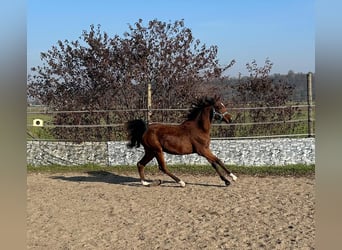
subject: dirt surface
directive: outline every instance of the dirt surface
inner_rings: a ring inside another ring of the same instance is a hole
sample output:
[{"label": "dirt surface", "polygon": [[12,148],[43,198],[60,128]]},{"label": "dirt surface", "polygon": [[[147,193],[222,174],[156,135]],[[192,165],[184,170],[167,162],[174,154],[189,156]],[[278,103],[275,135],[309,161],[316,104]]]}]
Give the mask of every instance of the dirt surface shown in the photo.
[{"label": "dirt surface", "polygon": [[179,176],[187,183],[184,189],[164,175],[147,176],[153,179],[162,179],[163,185],[155,187],[143,187],[135,174],[125,175],[106,172],[91,172],[87,173],[45,174],[27,174],[27,249],[179,249],[314,249],[315,230],[314,219],[315,208],[314,179],[307,177],[262,177],[240,176],[237,181],[226,188],[218,176],[197,176],[185,175]]}]

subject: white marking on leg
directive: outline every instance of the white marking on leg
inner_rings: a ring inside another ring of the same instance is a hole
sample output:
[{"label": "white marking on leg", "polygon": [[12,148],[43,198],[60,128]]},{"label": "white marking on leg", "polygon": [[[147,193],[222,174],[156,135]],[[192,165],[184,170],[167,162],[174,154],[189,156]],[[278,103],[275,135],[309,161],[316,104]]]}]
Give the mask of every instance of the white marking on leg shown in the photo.
[{"label": "white marking on leg", "polygon": [[185,187],[185,185],[186,185],[184,181],[180,180],[178,183],[182,186],[180,187]]},{"label": "white marking on leg", "polygon": [[151,184],[149,182],[142,180],[141,181],[142,185],[145,186],[149,186]]},{"label": "white marking on leg", "polygon": [[234,174],[230,173],[231,178],[232,176],[233,181],[236,181],[237,179],[237,178]]}]

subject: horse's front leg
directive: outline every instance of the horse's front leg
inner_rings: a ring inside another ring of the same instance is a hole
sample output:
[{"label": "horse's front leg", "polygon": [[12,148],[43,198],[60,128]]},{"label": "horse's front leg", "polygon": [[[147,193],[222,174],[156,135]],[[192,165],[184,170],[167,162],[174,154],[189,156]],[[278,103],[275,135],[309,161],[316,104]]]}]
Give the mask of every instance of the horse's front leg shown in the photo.
[{"label": "horse's front leg", "polygon": [[237,177],[227,169],[222,161],[216,157],[217,158],[217,162],[216,160],[217,164],[218,164],[222,167],[229,176],[232,177],[233,181],[236,181],[237,179]]},{"label": "horse's front leg", "polygon": [[232,177],[233,181],[237,181],[237,177],[232,173],[228,170],[226,168],[222,161],[215,156],[209,149],[206,149],[199,152],[198,153],[206,158],[216,171],[220,177],[225,183],[227,186],[230,185],[230,181],[225,178],[222,174],[218,167],[219,166],[221,166],[227,174],[231,177]]},{"label": "horse's front leg", "polygon": [[216,162],[212,162],[211,164],[212,166],[218,174],[220,176],[221,180],[222,180],[224,181],[226,186],[229,186],[230,185],[230,181],[225,178],[222,174],[218,167],[217,163]]}]

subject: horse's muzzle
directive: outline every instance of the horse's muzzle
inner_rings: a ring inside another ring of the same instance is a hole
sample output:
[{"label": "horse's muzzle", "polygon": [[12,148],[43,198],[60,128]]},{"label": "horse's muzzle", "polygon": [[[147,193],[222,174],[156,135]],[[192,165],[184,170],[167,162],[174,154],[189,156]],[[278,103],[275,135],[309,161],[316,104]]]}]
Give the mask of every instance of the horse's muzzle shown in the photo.
[{"label": "horse's muzzle", "polygon": [[230,114],[227,113],[226,115],[222,115],[224,116],[222,117],[224,121],[228,124],[228,123],[232,123],[233,121]]}]

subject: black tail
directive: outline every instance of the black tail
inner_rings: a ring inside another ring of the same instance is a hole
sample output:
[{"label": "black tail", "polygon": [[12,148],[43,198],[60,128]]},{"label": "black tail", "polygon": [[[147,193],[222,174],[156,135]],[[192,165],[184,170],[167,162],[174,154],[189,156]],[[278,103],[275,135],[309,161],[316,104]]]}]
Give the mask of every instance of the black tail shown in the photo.
[{"label": "black tail", "polygon": [[127,145],[127,147],[131,148],[136,147],[137,149],[140,145],[142,141],[142,137],[144,133],[147,129],[147,125],[146,124],[143,120],[139,119],[135,120],[129,121],[126,123],[126,129],[128,133],[128,138],[129,142]]}]

